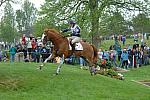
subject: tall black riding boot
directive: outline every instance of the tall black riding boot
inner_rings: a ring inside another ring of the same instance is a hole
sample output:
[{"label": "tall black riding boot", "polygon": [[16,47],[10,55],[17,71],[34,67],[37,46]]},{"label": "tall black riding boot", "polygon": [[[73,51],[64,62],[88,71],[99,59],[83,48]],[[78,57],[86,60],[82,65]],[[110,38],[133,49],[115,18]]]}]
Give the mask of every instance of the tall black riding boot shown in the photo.
[{"label": "tall black riding boot", "polygon": [[75,51],[75,44],[72,44],[72,51]]}]

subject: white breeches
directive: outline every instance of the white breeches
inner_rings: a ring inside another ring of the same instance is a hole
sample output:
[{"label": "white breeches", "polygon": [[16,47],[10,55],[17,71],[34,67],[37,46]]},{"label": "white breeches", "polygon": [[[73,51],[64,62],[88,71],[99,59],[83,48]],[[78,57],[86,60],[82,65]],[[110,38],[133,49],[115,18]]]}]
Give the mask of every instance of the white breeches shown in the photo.
[{"label": "white breeches", "polygon": [[80,42],[81,38],[76,36],[71,36],[70,39],[72,39],[72,44],[79,42]]}]

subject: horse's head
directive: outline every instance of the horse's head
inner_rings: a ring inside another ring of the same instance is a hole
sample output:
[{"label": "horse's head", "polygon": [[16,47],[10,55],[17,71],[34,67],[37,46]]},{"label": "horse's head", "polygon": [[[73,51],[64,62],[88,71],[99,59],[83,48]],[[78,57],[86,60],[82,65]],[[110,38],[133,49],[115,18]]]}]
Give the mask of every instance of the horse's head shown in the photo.
[{"label": "horse's head", "polygon": [[[46,44],[47,41],[51,41],[52,42],[57,44],[63,41],[61,40],[64,40],[64,36],[54,29],[45,29],[43,34],[42,37],[43,44]],[[56,42],[57,42],[58,43],[56,43]]]},{"label": "horse's head", "polygon": [[47,43],[48,39],[47,35],[48,29],[45,29],[43,34],[42,35],[42,41],[44,45]]},{"label": "horse's head", "polygon": [[41,38],[44,45],[47,43],[47,37],[44,32],[42,35],[42,38]]}]

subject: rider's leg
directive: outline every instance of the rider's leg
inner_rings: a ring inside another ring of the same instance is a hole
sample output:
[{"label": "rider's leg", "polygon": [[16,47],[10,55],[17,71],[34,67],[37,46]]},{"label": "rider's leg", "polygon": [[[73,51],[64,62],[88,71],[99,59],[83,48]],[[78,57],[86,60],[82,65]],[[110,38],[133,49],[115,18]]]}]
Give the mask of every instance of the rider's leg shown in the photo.
[{"label": "rider's leg", "polygon": [[72,41],[72,44],[79,42],[80,42],[81,38],[76,36],[75,35]]},{"label": "rider's leg", "polygon": [[75,48],[75,43],[76,43],[80,41],[80,37],[74,36],[71,42],[72,42],[72,49],[74,52]]}]

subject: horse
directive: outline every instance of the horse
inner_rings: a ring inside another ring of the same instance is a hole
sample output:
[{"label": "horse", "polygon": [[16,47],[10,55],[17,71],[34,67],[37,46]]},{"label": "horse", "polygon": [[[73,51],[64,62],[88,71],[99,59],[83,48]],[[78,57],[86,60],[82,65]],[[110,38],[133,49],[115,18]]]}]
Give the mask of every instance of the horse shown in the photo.
[{"label": "horse", "polygon": [[74,50],[70,50],[69,47],[69,43],[71,42],[67,39],[68,38],[64,36],[59,32],[54,29],[45,29],[43,34],[42,36],[42,40],[43,44],[46,44],[47,41],[51,41],[54,46],[52,52],[52,53],[42,64],[41,66],[40,64],[40,69],[44,66],[47,61],[53,59],[58,56],[62,58],[59,65],[58,66],[56,71],[56,75],[58,75],[60,72],[61,67],[64,62],[65,58],[69,57],[69,56],[73,55],[77,57],[81,57],[88,63],[89,67],[89,68],[91,75],[95,74],[95,72],[93,68],[95,67],[98,57],[98,53],[96,52],[98,52],[97,48],[93,45],[88,43],[89,42],[80,41],[81,45],[83,46],[83,50],[78,50],[80,51],[75,50],[74,52]]}]

